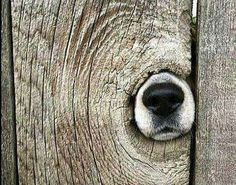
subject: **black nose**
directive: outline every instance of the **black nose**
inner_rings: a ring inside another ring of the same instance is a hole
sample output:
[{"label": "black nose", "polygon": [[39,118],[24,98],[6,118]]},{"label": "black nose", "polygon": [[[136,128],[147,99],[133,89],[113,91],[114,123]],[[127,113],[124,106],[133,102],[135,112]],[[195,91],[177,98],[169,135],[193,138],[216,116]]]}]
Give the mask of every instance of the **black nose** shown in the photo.
[{"label": "black nose", "polygon": [[178,86],[172,83],[161,83],[157,84],[154,84],[147,88],[144,92],[142,100],[145,106],[151,111],[155,114],[159,116],[166,117],[168,116],[176,110],[183,102],[184,98],[184,94],[181,88]]}]

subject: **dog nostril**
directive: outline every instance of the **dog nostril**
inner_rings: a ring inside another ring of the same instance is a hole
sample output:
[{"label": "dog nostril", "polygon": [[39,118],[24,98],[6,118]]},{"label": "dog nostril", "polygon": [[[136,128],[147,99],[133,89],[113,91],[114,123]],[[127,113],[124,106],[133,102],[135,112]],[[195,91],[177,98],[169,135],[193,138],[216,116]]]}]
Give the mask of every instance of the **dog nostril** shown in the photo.
[{"label": "dog nostril", "polygon": [[159,116],[166,117],[170,115],[172,113],[183,103],[184,99],[184,94],[181,88],[178,86],[172,83],[161,83],[157,84],[154,84],[149,87],[144,91],[142,100],[145,106],[151,111],[155,114]]}]

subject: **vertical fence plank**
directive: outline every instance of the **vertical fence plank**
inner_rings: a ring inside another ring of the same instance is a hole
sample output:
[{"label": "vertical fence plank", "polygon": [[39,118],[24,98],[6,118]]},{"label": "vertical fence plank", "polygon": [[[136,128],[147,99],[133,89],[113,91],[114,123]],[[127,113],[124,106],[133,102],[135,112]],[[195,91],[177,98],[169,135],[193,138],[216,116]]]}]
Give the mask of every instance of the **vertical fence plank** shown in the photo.
[{"label": "vertical fence plank", "polygon": [[198,16],[199,24],[199,32],[198,37],[199,41],[198,46],[198,92],[197,94],[199,102],[198,107],[198,122],[196,138],[196,171],[195,182],[202,185],[207,184],[221,185],[224,184],[236,184],[236,130],[236,4],[235,0],[205,0],[207,1],[201,0],[199,4]]},{"label": "vertical fence plank", "polygon": [[138,87],[148,78],[148,73],[153,71],[157,72],[167,68],[184,77],[188,76],[191,70],[191,53],[190,19],[191,0],[170,1],[114,0],[14,0],[12,4],[15,74],[17,131],[19,178],[21,184],[109,184],[135,185],[172,184],[189,184],[189,164],[190,134],[173,141],[158,142],[144,137],[131,122],[133,115],[133,108],[129,103],[130,96],[136,94]]},{"label": "vertical fence plank", "polygon": [[14,88],[13,68],[12,41],[11,27],[10,6],[10,0],[1,1],[1,42],[2,40],[1,47],[1,185],[13,185],[18,183],[17,168],[16,151],[16,147],[15,114]]}]

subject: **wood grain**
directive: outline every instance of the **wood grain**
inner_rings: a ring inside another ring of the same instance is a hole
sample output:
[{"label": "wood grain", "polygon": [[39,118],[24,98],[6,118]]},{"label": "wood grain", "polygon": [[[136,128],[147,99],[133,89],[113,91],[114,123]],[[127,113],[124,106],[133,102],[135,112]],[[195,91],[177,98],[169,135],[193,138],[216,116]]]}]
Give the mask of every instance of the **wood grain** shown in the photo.
[{"label": "wood grain", "polygon": [[120,184],[124,185],[129,184],[188,184],[190,135],[168,142],[158,142],[145,138],[131,122],[133,115],[133,107],[129,103],[130,96],[135,94],[139,86],[146,80],[149,72],[157,72],[161,69],[167,68],[184,77],[188,76],[191,70],[190,8],[191,0],[168,1],[164,0],[155,1],[127,0],[100,0],[96,1],[86,0],[13,0],[12,5],[16,93],[18,154],[20,184]]},{"label": "wood grain", "polygon": [[198,98],[199,102],[198,107],[198,118],[196,152],[196,184],[219,185],[225,184],[230,185],[236,184],[236,154],[236,82],[236,2],[233,0],[223,1],[225,0],[208,0],[204,1],[200,1],[198,15],[199,13],[199,33],[198,37],[199,41],[198,58],[199,62],[198,67]]},{"label": "wood grain", "polygon": [[6,185],[17,184],[18,180],[17,166],[16,137],[16,131],[15,98],[14,93],[13,60],[13,55],[12,51],[13,49],[12,45],[11,22],[11,11],[10,7],[11,7],[10,1],[6,0],[7,1],[1,1],[1,45],[1,105],[1,130],[0,128],[1,136],[1,172],[0,176],[2,185]]}]

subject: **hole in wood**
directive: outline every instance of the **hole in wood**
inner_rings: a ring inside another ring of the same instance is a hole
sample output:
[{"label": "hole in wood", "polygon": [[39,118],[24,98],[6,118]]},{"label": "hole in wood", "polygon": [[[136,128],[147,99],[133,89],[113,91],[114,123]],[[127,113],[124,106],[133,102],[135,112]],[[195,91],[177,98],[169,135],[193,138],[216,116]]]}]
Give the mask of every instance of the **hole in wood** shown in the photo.
[{"label": "hole in wood", "polygon": [[185,80],[169,72],[162,72],[152,76],[142,85],[137,94],[135,100],[135,105],[134,110],[136,123],[140,131],[147,137],[152,138],[156,140],[168,140],[176,138],[185,134],[189,132],[191,128],[194,121],[195,107],[193,95],[189,86]]}]

